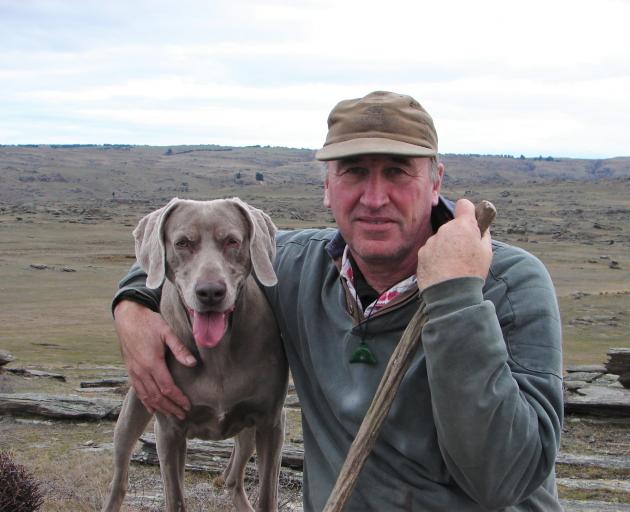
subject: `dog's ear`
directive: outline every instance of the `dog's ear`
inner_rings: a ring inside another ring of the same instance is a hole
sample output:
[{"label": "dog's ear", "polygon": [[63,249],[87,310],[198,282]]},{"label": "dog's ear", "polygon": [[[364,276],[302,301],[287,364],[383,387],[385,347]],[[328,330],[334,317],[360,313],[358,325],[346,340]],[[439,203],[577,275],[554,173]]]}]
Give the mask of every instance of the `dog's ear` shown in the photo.
[{"label": "dog's ear", "polygon": [[136,258],[142,268],[147,274],[146,286],[150,288],[159,288],[164,283],[166,268],[165,253],[165,249],[163,237],[163,229],[164,223],[168,216],[181,201],[179,198],[173,198],[167,205],[149,214],[142,218],[134,230],[133,234],[135,241],[135,250]]},{"label": "dog's ear", "polygon": [[260,283],[266,286],[274,286],[277,282],[277,278],[273,268],[273,262],[276,254],[275,237],[277,229],[270,217],[261,210],[253,207],[236,197],[231,200],[244,214],[250,226],[250,252],[252,264],[254,272]]}]

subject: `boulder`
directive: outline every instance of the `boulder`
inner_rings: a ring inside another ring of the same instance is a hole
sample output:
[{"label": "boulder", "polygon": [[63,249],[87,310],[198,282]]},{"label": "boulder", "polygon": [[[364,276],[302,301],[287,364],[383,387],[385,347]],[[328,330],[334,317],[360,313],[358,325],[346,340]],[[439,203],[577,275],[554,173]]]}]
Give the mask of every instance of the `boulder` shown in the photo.
[{"label": "boulder", "polygon": [[7,351],[3,350],[0,350],[0,367],[1,367],[13,361],[15,358],[12,354]]}]

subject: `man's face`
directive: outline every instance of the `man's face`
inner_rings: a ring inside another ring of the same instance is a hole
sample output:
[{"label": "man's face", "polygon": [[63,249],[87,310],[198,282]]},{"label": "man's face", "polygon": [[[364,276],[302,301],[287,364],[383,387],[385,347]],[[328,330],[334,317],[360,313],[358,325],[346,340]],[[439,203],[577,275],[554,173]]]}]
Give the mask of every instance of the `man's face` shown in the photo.
[{"label": "man's face", "polygon": [[359,265],[400,264],[411,264],[417,259],[417,251],[432,233],[430,217],[432,207],[437,204],[444,166],[440,164],[435,182],[431,178],[431,158],[368,155],[328,162],[328,172],[325,180],[324,205],[330,208],[340,230],[353,256]]}]

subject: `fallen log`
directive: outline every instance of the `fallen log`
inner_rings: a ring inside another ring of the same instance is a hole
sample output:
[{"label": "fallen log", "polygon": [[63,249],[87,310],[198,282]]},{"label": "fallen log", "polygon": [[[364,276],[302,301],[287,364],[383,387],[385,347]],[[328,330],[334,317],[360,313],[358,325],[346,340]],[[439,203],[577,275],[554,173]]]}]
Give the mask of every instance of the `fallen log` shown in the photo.
[{"label": "fallen log", "polygon": [[50,378],[64,382],[66,381],[66,377],[61,374],[44,371],[27,369],[21,368],[7,368],[6,371],[15,375],[27,377],[46,378]]},{"label": "fallen log", "polygon": [[568,365],[566,368],[567,373],[588,372],[595,372],[603,374],[607,372],[605,365],[601,364],[586,364],[582,365]]},{"label": "fallen log", "polygon": [[624,388],[630,388],[630,348],[612,348],[607,351],[608,361],[605,365],[609,373],[619,375],[619,381]]},{"label": "fallen log", "polygon": [[630,512],[630,504],[618,503],[612,503],[600,501],[580,500],[561,500],[561,503],[565,512]]},{"label": "fallen log", "polygon": [[603,490],[611,492],[619,492],[630,493],[630,482],[624,480],[602,479],[585,479],[563,478],[558,478],[556,481],[557,485],[571,489],[588,490]]},{"label": "fallen log", "polygon": [[[198,455],[207,458],[215,458],[217,457],[227,459],[230,457],[234,443],[233,439],[210,441],[195,439],[187,439],[187,455],[197,456]],[[303,448],[297,445],[284,443],[282,450],[282,455],[281,464],[282,466],[302,471],[303,467]],[[156,451],[156,436],[152,433],[146,433],[141,436],[142,449],[148,451]]]},{"label": "fallen log", "polygon": [[58,419],[91,420],[116,419],[123,401],[103,398],[88,398],[71,395],[63,396],[48,395],[33,393],[0,393],[0,414],[7,414],[17,416],[35,416]]},{"label": "fallen log", "polygon": [[597,468],[604,469],[621,469],[626,470],[630,469],[630,461],[629,457],[609,455],[581,454],[566,453],[560,452],[556,459],[556,464],[560,465]]},{"label": "fallen log", "polygon": [[[123,399],[69,395],[53,395],[22,393],[2,393],[0,397],[0,414],[7,414],[33,416],[40,416],[59,419],[116,419]],[[577,393],[567,393],[565,400],[565,413],[570,414],[583,414],[599,416],[618,416],[625,417],[630,416],[630,392],[621,387],[617,384],[612,386],[604,386],[581,383],[576,387]],[[299,401],[295,395],[289,395],[286,400],[285,406],[292,408],[299,407]]]},{"label": "fallen log", "polygon": [[[226,466],[232,450],[233,443],[232,439],[221,441],[205,441],[193,439],[187,441],[187,452],[185,470],[208,472],[212,474],[221,474]],[[303,452],[301,448],[285,444],[283,447],[280,480],[280,484],[285,487],[298,488],[302,487],[302,472]],[[141,447],[132,454],[131,460],[138,463],[154,465],[159,465],[155,438],[154,434],[145,434],[140,439]],[[256,481],[258,477],[253,457],[246,466],[245,478],[251,481]]]},{"label": "fallen log", "polygon": [[[560,452],[555,462],[560,465],[609,469],[630,469],[630,459],[622,456],[587,454],[577,454]],[[233,439],[218,441],[204,441],[190,438],[187,442],[187,453],[193,460],[193,464],[206,460],[214,460],[218,458],[226,459],[230,457],[233,445]],[[303,467],[303,448],[292,444],[284,444],[282,452],[282,466],[301,471]],[[141,446],[137,453],[156,453],[156,441],[154,433],[146,433],[140,438]]]},{"label": "fallen log", "polygon": [[[218,475],[224,470],[233,445],[232,440],[212,441],[188,440],[186,470],[207,472],[211,474]],[[609,469],[630,469],[630,460],[622,456],[587,455],[559,453],[556,464],[563,465]],[[281,486],[299,489],[303,483],[301,471],[303,454],[301,447],[285,445],[282,452]],[[620,492],[625,492],[629,485],[626,481],[612,480],[566,479],[558,479],[559,484],[572,489],[583,489],[590,491],[597,489]],[[595,501],[562,500],[565,512],[630,512],[630,504],[624,505]],[[155,435],[146,434],[141,437],[141,446],[132,456],[132,460],[138,463],[153,465],[159,465],[155,442]],[[245,478],[254,482],[257,477],[253,457],[246,467]]]},{"label": "fallen log", "polygon": [[570,381],[581,381],[590,383],[595,381],[605,374],[602,372],[571,372],[567,374],[566,379]]},{"label": "fallen log", "polygon": [[602,416],[630,416],[630,392],[619,386],[620,385],[612,386],[587,385],[579,388],[579,393],[569,393],[565,396],[564,409],[567,414],[588,414]]},{"label": "fallen log", "polygon": [[[95,420],[107,419],[116,421],[122,405],[122,399],[99,397],[89,397],[74,395],[52,395],[33,393],[0,393],[0,415],[7,414],[18,416],[36,416],[64,420],[70,419]],[[299,403],[292,396],[287,397],[289,407],[299,407]]]},{"label": "fallen log", "polygon": [[128,381],[127,377],[121,377],[117,378],[108,378],[89,381],[84,381],[80,382],[80,388],[102,388],[119,387],[127,385]]},{"label": "fallen log", "polygon": [[605,365],[608,372],[618,375],[630,372],[630,348],[610,348],[607,352],[608,360]]}]

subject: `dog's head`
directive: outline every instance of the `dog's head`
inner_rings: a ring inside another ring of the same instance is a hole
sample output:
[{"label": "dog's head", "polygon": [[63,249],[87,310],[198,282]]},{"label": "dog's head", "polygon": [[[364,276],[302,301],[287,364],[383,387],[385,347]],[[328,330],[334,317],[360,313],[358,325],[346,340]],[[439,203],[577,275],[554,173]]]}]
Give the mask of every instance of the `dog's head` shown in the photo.
[{"label": "dog's head", "polygon": [[136,258],[147,275],[147,287],[159,288],[167,278],[174,284],[188,311],[197,344],[204,347],[213,347],[219,342],[227,327],[227,321],[244,281],[252,270],[264,286],[273,286],[277,281],[272,265],[275,255],[275,227],[270,218],[260,210],[248,205],[237,198],[208,201],[183,200],[175,198],[162,208],[144,217],[134,231]]}]

